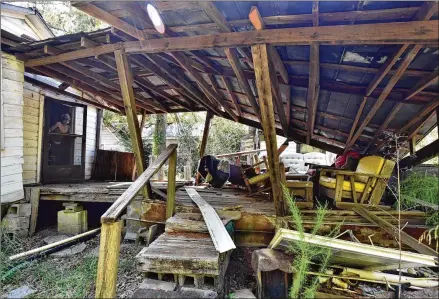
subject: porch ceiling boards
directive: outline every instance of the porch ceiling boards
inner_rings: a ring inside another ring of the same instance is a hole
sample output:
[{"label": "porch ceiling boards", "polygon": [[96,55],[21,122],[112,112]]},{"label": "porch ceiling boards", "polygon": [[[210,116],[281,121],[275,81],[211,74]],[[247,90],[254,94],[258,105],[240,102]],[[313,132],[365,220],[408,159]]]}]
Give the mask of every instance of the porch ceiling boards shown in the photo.
[{"label": "porch ceiling boards", "polygon": [[[315,3],[298,1],[254,2],[241,1],[219,2],[178,2],[154,1],[153,5],[159,10],[168,31],[162,35],[155,31],[146,11],[146,2],[96,2],[75,2],[77,8],[104,21],[112,27],[94,32],[73,34],[41,41],[14,45],[2,44],[2,50],[14,54],[26,61],[26,71],[52,77],[95,95],[114,108],[124,111],[114,55],[115,50],[124,49],[130,59],[137,109],[152,113],[166,113],[210,110],[216,115],[260,128],[258,98],[250,46],[259,43],[271,44],[283,63],[283,68],[276,57],[273,66],[277,73],[275,100],[284,104],[288,127],[282,126],[276,111],[277,133],[300,143],[308,143],[323,149],[338,153],[351,148],[371,153],[381,150],[387,132],[397,132],[418,139],[428,133],[437,123],[435,115],[439,94],[437,69],[439,58],[437,2],[375,2],[353,1]],[[253,5],[257,7],[264,25],[262,30],[255,30],[248,16]]]}]

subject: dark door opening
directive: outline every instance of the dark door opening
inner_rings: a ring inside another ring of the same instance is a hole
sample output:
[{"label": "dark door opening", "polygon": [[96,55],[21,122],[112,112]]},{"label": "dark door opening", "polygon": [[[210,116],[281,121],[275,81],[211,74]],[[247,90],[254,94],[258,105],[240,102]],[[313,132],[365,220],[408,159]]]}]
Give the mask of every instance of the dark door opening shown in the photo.
[{"label": "dark door opening", "polygon": [[84,105],[56,100],[46,97],[44,110],[43,143],[42,183],[80,182],[85,180],[85,152],[87,107]]}]

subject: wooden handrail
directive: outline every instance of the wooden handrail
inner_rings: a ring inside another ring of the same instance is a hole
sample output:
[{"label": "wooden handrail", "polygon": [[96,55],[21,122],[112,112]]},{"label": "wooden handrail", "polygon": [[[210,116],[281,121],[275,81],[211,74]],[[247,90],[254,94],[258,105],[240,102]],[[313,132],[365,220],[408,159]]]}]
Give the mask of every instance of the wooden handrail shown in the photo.
[{"label": "wooden handrail", "polygon": [[156,174],[161,167],[171,156],[177,148],[177,144],[172,144],[167,147],[165,151],[161,153],[158,157],[131,185],[112,205],[101,217],[101,223],[109,223],[117,221],[120,216],[125,208],[129,205],[132,200],[145,184],[150,180],[152,176]]},{"label": "wooden handrail", "polygon": [[175,200],[177,152],[177,144],[171,144],[159,156],[131,185],[113,204],[101,217],[101,231],[99,255],[96,283],[95,298],[116,298],[116,293],[117,277],[122,227],[121,213],[130,203],[136,195],[151,178],[162,166],[169,158],[168,173],[168,189],[166,207],[166,218],[172,217],[175,212]]}]

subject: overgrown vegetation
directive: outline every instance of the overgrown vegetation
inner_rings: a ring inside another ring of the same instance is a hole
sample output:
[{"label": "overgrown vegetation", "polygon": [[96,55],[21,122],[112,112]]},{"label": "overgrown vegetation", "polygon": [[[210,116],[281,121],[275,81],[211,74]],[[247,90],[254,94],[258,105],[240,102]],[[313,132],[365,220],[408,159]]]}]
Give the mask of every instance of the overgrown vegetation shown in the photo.
[{"label": "overgrown vegetation", "polygon": [[8,286],[12,286],[29,285],[38,291],[28,298],[80,298],[89,297],[93,292],[96,275],[97,265],[97,257],[78,257],[71,261],[64,260],[60,262],[50,258],[44,258],[32,261],[15,263],[9,261],[8,256],[21,252],[25,250],[24,240],[14,239],[5,234],[1,235],[0,268],[2,294]]},{"label": "overgrown vegetation", "polygon": [[[401,183],[401,202],[402,208],[407,209],[414,208],[420,205],[414,201],[417,199],[422,200],[430,203],[437,204],[439,191],[439,182],[437,177],[425,173],[417,172],[411,172]],[[439,225],[439,214],[438,210],[433,212],[429,212],[429,215],[426,221],[429,225]]]},{"label": "overgrown vegetation", "polygon": [[100,20],[89,15],[79,10],[72,6],[69,1],[27,1],[25,2],[9,2],[10,4],[20,6],[35,8],[39,11],[53,33],[57,36],[74,33],[83,32],[90,32],[110,26]]},{"label": "overgrown vegetation", "polygon": [[[291,244],[288,249],[294,256],[292,264],[294,274],[291,288],[290,289],[290,298],[314,298],[319,284],[319,277],[307,275],[313,263],[318,264],[318,272],[324,273],[327,267],[332,254],[332,252],[330,248],[319,247],[308,243],[299,241]],[[304,238],[305,229],[299,208],[297,206],[289,189],[284,186],[282,186],[285,199],[288,205],[291,215],[293,223],[301,238]],[[317,211],[315,224],[311,232],[312,235],[316,235],[321,229],[327,211],[326,206],[319,205]],[[327,236],[330,237],[334,237],[339,231],[341,224],[340,222]]]}]

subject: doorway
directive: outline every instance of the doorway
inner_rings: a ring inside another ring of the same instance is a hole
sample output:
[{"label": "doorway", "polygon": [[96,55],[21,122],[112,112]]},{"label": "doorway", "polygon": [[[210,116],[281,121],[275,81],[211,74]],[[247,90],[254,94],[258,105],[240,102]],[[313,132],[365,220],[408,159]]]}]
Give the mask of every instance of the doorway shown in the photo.
[{"label": "doorway", "polygon": [[84,105],[52,99],[46,97],[44,107],[43,144],[42,179],[43,183],[83,182],[85,178],[85,158],[86,136],[87,107]]}]

